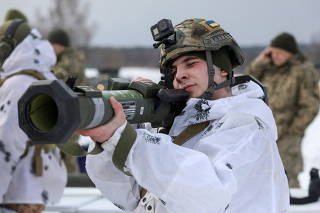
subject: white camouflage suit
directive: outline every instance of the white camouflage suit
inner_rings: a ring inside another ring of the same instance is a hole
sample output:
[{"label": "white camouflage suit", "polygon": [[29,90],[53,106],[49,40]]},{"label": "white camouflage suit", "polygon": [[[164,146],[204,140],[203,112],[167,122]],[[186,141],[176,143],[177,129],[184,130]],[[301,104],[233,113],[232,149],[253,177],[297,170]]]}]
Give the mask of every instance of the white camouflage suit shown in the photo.
[{"label": "white camouflage suit", "polygon": [[[193,98],[188,101],[187,105],[180,115],[176,117],[169,135],[155,133],[142,129],[137,130],[137,137],[130,151],[126,161],[126,167],[133,176],[127,176],[113,165],[112,156],[114,148],[124,127],[119,128],[108,142],[103,144],[104,152],[98,155],[87,156],[87,170],[91,179],[107,198],[120,208],[138,213],[152,212],[159,213],[281,213],[288,212],[289,202],[289,191],[288,184],[276,144],[277,134],[276,126],[271,110],[261,99],[263,92],[257,84],[250,82],[231,88],[234,96],[211,101]],[[178,135],[189,125],[207,120],[211,121],[206,129],[188,141],[182,146],[178,146],[172,143],[172,138]],[[140,200],[139,194],[140,186],[150,191]]]},{"label": "white camouflage suit", "polygon": [[[36,204],[48,204],[56,202],[61,198],[67,179],[65,165],[61,159],[59,150],[56,148],[46,153],[42,150],[41,154],[43,161],[43,176],[35,176],[32,170],[32,159],[35,147],[31,146],[26,156],[20,159],[26,148],[28,137],[19,127],[18,122],[18,107],[17,102],[32,82],[38,81],[34,77],[27,75],[16,75],[7,79],[0,88],[0,186],[0,203],[4,204],[9,203],[17,204],[21,203]],[[40,72],[48,79],[56,79],[49,69],[56,63],[56,57],[52,47],[48,41],[42,39],[38,31],[34,28],[29,35],[17,46],[3,65],[3,72],[0,73],[2,79],[11,74],[25,70],[35,70]],[[13,211],[2,209],[3,212],[13,212]]]}]

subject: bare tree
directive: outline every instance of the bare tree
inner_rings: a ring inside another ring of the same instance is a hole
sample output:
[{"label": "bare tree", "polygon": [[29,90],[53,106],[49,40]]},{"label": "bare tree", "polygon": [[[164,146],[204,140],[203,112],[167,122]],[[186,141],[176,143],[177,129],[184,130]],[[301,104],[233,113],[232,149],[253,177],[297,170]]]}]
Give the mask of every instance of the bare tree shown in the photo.
[{"label": "bare tree", "polygon": [[313,62],[314,62],[317,69],[318,70],[320,71],[320,32],[318,32],[313,35],[311,39],[310,50],[310,57]]},{"label": "bare tree", "polygon": [[72,41],[72,45],[80,47],[88,47],[88,46],[96,28],[96,24],[94,23],[88,24],[89,11],[90,7],[89,1],[83,2],[83,0],[52,0],[52,5],[45,14],[42,14],[39,9],[36,12],[36,22],[34,25],[40,30],[43,35],[47,36],[50,31],[57,28],[65,30],[69,35]]}]

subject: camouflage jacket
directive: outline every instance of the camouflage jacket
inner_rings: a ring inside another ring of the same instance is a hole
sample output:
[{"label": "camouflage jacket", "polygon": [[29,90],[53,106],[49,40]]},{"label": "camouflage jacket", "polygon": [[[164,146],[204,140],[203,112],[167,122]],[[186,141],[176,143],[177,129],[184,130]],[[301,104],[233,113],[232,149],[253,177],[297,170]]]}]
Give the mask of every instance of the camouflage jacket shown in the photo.
[{"label": "camouflage jacket", "polygon": [[78,50],[76,50],[72,48],[67,48],[66,50],[61,53],[57,56],[57,61],[56,65],[52,68],[52,71],[58,79],[61,79],[65,81],[67,80],[69,76],[76,76],[77,78],[76,85],[85,85],[86,81],[84,72],[85,66],[85,57],[84,53]]},{"label": "camouflage jacket", "polygon": [[319,75],[315,70],[311,62],[307,60],[302,61],[298,56],[295,56],[285,64],[279,67],[272,64],[262,64],[258,62],[253,62],[246,70],[247,73],[256,77],[266,86],[269,98],[269,104],[273,112],[276,122],[278,130],[278,135],[279,139],[283,138],[286,134],[293,134],[299,136],[303,136],[305,129],[317,114],[319,107],[319,89],[318,87]]}]

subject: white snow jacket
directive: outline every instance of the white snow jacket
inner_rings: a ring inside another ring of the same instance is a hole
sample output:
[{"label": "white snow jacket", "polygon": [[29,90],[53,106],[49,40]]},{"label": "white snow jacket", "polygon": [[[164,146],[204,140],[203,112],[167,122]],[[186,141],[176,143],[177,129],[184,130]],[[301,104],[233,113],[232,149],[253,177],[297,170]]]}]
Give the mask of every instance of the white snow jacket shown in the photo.
[{"label": "white snow jacket", "polygon": [[[141,129],[136,130],[137,137],[128,155],[126,162],[126,168],[133,176],[127,176],[112,164],[112,156],[114,148],[117,144],[124,126],[117,130],[111,139],[103,145],[105,151],[100,154],[87,157],[87,170],[90,177],[103,194],[117,206],[128,211],[140,212],[168,213],[283,213],[288,211],[289,203],[289,190],[287,180],[276,144],[277,134],[275,122],[270,109],[261,99],[263,92],[257,84],[250,82],[232,87],[233,96],[211,101],[193,98],[189,100],[181,115],[177,116],[171,129],[169,135],[154,133]],[[178,146],[172,143],[173,137],[178,135],[189,125],[209,120],[211,122],[206,129],[186,142],[183,146]],[[140,200],[139,194],[140,186],[150,191]]]},{"label": "white snow jacket", "polygon": [[[16,75],[7,79],[0,88],[0,178],[0,203],[13,203],[46,204],[56,202],[61,198],[66,182],[66,170],[58,149],[54,149],[47,153],[42,150],[41,154],[43,161],[43,176],[35,176],[32,170],[32,159],[34,151],[34,145],[29,150],[27,156],[20,158],[26,148],[28,137],[19,127],[18,122],[18,111],[17,102],[32,82],[38,81],[34,77],[27,75]],[[37,30],[33,29],[29,35],[16,47],[10,56],[3,65],[3,72],[0,72],[1,80],[10,75],[23,70],[35,70],[42,73],[49,80],[55,79],[54,75],[50,72],[51,67],[56,63],[56,57],[53,49],[49,42],[43,39]]]}]

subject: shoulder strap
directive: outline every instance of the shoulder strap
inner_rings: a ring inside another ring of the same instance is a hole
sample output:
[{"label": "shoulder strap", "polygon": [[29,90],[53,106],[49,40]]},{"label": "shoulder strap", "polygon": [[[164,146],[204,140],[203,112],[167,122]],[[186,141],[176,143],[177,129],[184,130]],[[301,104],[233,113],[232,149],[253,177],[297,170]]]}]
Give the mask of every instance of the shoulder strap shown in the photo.
[{"label": "shoulder strap", "polygon": [[176,137],[173,142],[174,143],[180,146],[184,144],[187,141],[202,131],[209,125],[210,121],[206,121],[204,122],[193,124],[189,126],[184,130],[177,136]]},{"label": "shoulder strap", "polygon": [[29,148],[33,146],[34,148],[34,153],[32,159],[32,171],[35,176],[42,176],[43,174],[43,161],[41,155],[41,150],[44,150],[46,154],[47,153],[51,150],[52,150],[57,146],[53,144],[32,144],[32,142],[31,141],[27,141],[26,144],[27,144],[23,153],[20,157],[20,159],[22,159],[27,156],[27,155],[29,152]]},{"label": "shoulder strap", "polygon": [[47,80],[45,76],[42,73],[35,70],[22,70],[22,71],[14,73],[1,80],[0,78],[0,88],[4,83],[5,81],[11,77],[18,75],[28,75],[33,77],[38,80]]}]

